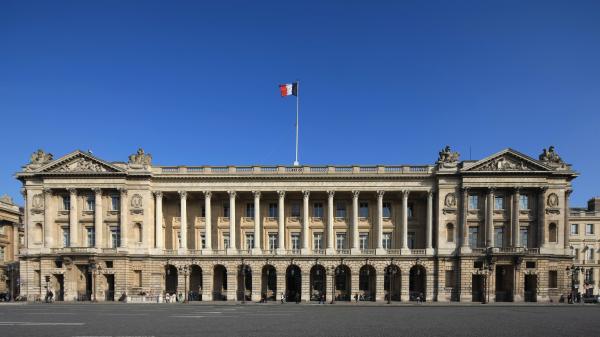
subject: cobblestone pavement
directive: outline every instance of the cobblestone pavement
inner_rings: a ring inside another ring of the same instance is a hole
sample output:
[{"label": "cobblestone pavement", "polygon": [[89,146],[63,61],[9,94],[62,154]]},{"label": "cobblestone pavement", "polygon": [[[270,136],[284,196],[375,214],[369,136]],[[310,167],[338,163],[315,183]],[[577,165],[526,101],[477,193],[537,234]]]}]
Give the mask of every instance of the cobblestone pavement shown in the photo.
[{"label": "cobblestone pavement", "polygon": [[442,305],[438,304],[387,306],[383,305],[367,305],[269,304],[265,305],[179,304],[115,304],[28,304],[0,305],[0,329],[2,336],[238,336],[466,336],[598,336],[600,329],[600,305]]}]

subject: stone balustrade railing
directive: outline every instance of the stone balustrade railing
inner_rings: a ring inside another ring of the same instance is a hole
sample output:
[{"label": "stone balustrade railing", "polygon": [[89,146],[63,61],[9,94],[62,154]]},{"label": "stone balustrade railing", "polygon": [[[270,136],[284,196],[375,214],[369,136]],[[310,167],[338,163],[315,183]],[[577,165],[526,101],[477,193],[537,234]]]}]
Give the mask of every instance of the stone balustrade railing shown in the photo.
[{"label": "stone balustrade railing", "polygon": [[169,166],[155,167],[152,169],[153,173],[162,174],[197,174],[201,175],[244,174],[313,174],[410,174],[428,174],[432,173],[434,169],[434,165],[421,165],[417,166],[411,165],[402,165],[388,166],[379,165],[375,166]]}]

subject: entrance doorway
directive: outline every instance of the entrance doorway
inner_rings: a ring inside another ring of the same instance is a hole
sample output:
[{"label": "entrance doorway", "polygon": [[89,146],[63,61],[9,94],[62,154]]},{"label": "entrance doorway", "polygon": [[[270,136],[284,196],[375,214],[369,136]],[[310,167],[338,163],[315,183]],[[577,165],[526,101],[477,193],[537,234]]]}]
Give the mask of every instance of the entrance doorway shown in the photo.
[{"label": "entrance doorway", "polygon": [[190,292],[188,298],[191,301],[202,301],[202,269],[197,265],[192,265],[190,269],[189,282],[189,290]]},{"label": "entrance doorway", "polygon": [[288,302],[301,301],[301,269],[296,265],[290,265],[286,271],[286,299]]},{"label": "entrance doorway", "polygon": [[484,302],[485,296],[485,275],[472,275],[472,302]]},{"label": "entrance doorway", "polygon": [[375,301],[376,285],[376,276],[375,269],[370,265],[365,265],[360,269],[359,274],[359,288],[360,294],[365,301]]},{"label": "entrance doorway", "polygon": [[325,268],[321,265],[316,265],[311,268],[310,275],[310,301],[319,301],[320,297],[325,294],[326,281],[325,276],[326,278],[326,273]]},{"label": "entrance doorway", "polygon": [[537,275],[525,275],[524,286],[524,298],[525,302],[537,302]]},{"label": "entrance doorway", "polygon": [[391,294],[391,301],[401,301],[401,275],[400,268],[396,265],[388,265],[384,271],[384,280],[385,300],[388,300],[388,298]]},{"label": "entrance doorway", "polygon": [[424,301],[426,297],[426,272],[424,267],[419,265],[415,265],[410,269],[409,280],[409,301],[415,301],[419,300]]},{"label": "entrance doorway", "polygon": [[177,268],[175,266],[171,265],[167,265],[166,268],[165,290],[165,292],[171,295],[176,294],[177,294],[178,274]]},{"label": "entrance doorway", "polygon": [[334,296],[337,301],[351,301],[350,289],[351,291],[351,275],[350,268],[345,265],[339,265],[335,270],[335,291]]},{"label": "entrance doorway", "polygon": [[222,265],[215,265],[213,273],[213,301],[223,301],[227,300],[227,294],[226,296],[227,288],[227,272],[226,268]]},{"label": "entrance doorway", "polygon": [[237,300],[242,301],[242,299],[247,300],[251,300],[252,284],[252,272],[251,267],[245,264],[238,266],[237,290],[238,288],[237,295]]},{"label": "entrance doorway", "polygon": [[513,290],[513,266],[509,265],[497,265],[496,268],[496,279],[495,277],[496,285],[496,302],[512,302],[513,300],[512,296]]},{"label": "entrance doorway", "polygon": [[62,274],[54,274],[55,282],[56,282],[53,286],[54,291],[54,295],[55,301],[64,301],[64,275]]},{"label": "entrance doorway", "polygon": [[105,274],[106,283],[105,296],[105,301],[114,301],[115,284],[114,281],[114,274]]}]

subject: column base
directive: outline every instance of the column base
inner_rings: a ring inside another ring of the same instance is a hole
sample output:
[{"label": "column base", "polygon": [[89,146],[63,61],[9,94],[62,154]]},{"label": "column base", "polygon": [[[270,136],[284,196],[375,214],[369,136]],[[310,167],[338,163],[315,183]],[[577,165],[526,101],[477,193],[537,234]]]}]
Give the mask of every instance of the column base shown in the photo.
[{"label": "column base", "polygon": [[187,248],[180,248],[177,250],[177,254],[180,255],[187,255]]},{"label": "column base", "polygon": [[351,251],[351,255],[361,254],[361,250],[358,248],[351,248],[350,253]]},{"label": "column base", "polygon": [[202,250],[202,255],[213,255],[213,251],[212,248],[206,248]]},{"label": "column base", "polygon": [[435,249],[433,248],[426,248],[426,255],[434,255],[435,253]]},{"label": "column base", "polygon": [[258,248],[253,248],[251,252],[252,252],[252,255],[262,255],[262,249]]},{"label": "column base", "polygon": [[376,248],[375,253],[376,251],[376,255],[387,255],[388,253],[386,249],[380,248]]},{"label": "column base", "polygon": [[236,248],[228,248],[226,251],[228,255],[234,255],[238,254],[238,249]]},{"label": "column base", "polygon": [[401,248],[401,255],[411,255],[411,252],[409,248]]},{"label": "column base", "polygon": [[312,252],[312,250],[307,248],[302,248],[301,251],[301,255],[310,255]]},{"label": "column base", "polygon": [[276,250],[276,254],[279,255],[284,255],[286,254],[286,250],[282,248],[277,248]]},{"label": "column base", "polygon": [[325,251],[327,256],[328,255],[335,255],[336,251],[336,250],[332,248],[328,248]]}]

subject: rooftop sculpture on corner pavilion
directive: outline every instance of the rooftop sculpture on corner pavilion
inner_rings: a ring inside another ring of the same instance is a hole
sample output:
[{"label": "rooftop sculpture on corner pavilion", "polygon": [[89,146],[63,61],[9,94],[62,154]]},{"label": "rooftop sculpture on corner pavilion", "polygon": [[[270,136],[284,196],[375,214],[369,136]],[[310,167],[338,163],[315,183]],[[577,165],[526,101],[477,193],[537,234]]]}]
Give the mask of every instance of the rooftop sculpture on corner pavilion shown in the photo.
[{"label": "rooftop sculpture on corner pavilion", "polygon": [[439,157],[436,163],[441,167],[446,168],[454,168],[457,166],[459,159],[460,155],[458,152],[452,151],[449,145],[445,145],[447,146],[439,152]]}]

